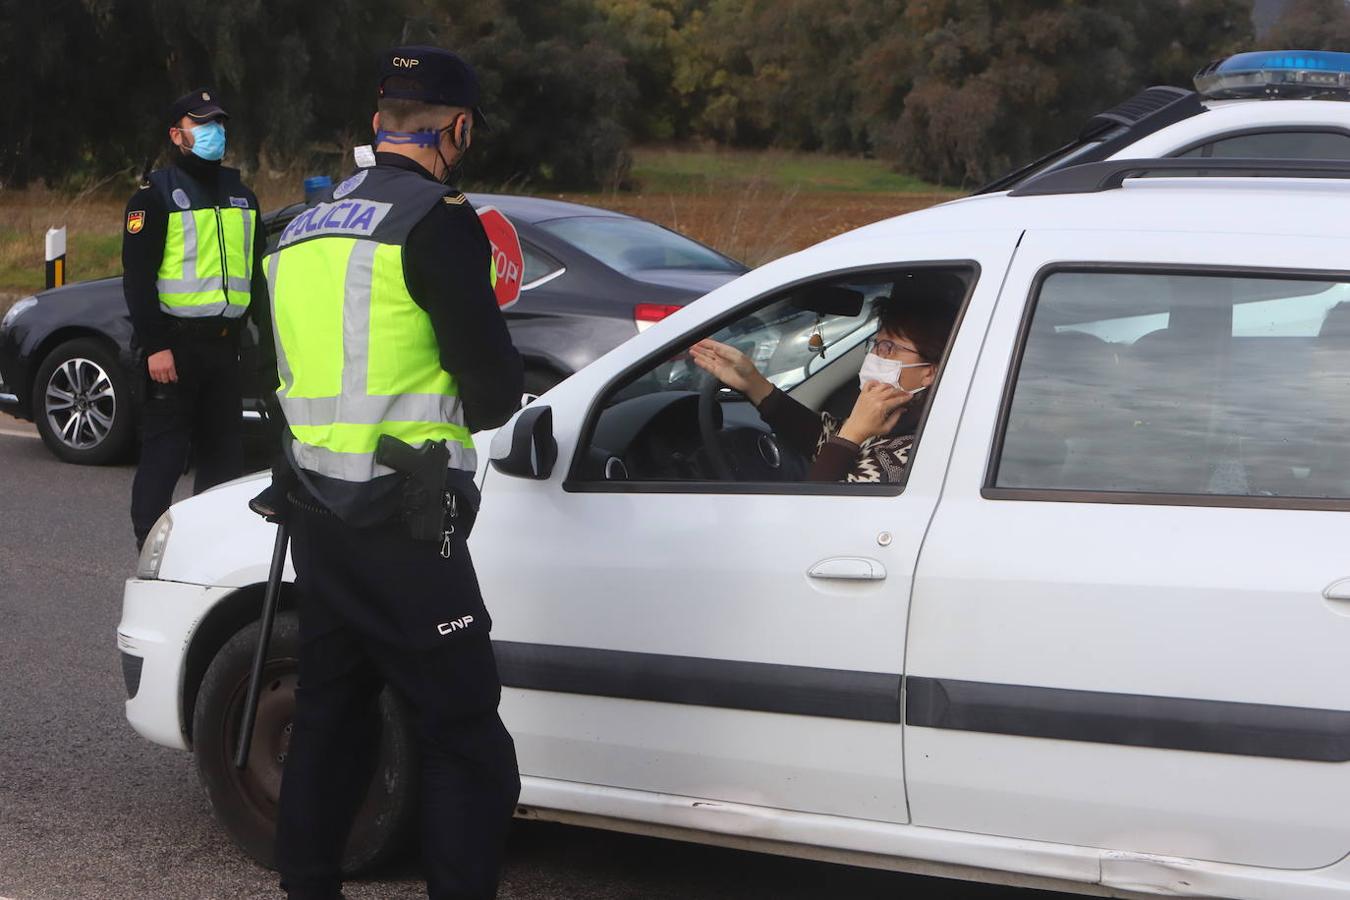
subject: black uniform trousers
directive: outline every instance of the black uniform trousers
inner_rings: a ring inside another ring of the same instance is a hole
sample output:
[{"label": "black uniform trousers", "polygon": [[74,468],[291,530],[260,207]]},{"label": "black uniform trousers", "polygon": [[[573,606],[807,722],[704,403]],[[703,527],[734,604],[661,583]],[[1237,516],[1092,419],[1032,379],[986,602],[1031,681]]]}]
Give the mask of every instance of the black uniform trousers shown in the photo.
[{"label": "black uniform trousers", "polygon": [[339,898],[340,859],[357,805],[370,777],[370,735],[360,733],[374,720],[377,697],[387,683],[406,701],[415,718],[421,768],[422,844],[430,900],[479,900],[495,896],[509,826],[520,790],[514,744],[498,714],[500,684],[489,636],[490,624],[464,540],[456,535],[449,560],[440,556],[438,543],[412,542],[401,523],[362,529],[349,527],[330,514],[293,507],[289,514],[299,607],[301,645],[294,725],[282,783],[275,857],[289,898]]},{"label": "black uniform trousers", "polygon": [[213,328],[199,327],[190,332],[175,327],[170,340],[178,382],[164,384],[153,382],[143,368],[146,385],[142,416],[142,442],[140,460],[132,490],[131,515],[138,548],[157,520],[170,506],[175,485],[187,466],[190,451],[196,466],[194,494],[242,475],[241,392],[238,339],[233,332],[222,336],[223,324]]}]

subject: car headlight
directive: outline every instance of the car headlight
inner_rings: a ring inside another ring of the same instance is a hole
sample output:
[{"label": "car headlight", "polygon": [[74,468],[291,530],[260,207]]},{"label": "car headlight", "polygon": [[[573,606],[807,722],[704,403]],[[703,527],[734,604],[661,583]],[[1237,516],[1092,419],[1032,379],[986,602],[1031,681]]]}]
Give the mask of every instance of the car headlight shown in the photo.
[{"label": "car headlight", "polygon": [[158,578],[159,571],[173,524],[171,514],[167,511],[157,520],[142,547],[137,569],[137,578],[145,580],[153,580]]},{"label": "car headlight", "polygon": [[14,303],[0,320],[0,334],[4,333],[10,329],[17,318],[25,311],[37,304],[38,300],[35,296],[29,296],[21,299]]}]

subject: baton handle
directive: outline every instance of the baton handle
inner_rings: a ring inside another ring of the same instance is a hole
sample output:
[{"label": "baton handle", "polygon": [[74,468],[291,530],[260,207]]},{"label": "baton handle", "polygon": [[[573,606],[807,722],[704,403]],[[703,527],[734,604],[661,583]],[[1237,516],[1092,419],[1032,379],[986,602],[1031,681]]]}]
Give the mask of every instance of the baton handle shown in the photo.
[{"label": "baton handle", "polygon": [[234,760],[237,769],[246,769],[254,729],[262,678],[278,605],[289,541],[288,525],[284,522],[278,524],[262,611],[261,627],[252,665],[244,707],[239,739]]}]

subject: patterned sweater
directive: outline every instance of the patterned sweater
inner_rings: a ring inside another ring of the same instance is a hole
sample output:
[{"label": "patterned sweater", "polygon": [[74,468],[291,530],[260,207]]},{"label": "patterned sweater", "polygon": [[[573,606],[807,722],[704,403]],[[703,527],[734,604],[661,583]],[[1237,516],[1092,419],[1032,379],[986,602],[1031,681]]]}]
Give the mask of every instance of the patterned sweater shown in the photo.
[{"label": "patterned sweater", "polygon": [[787,445],[813,461],[806,480],[820,482],[882,483],[902,483],[905,479],[920,409],[906,410],[892,434],[870,438],[859,445],[838,436],[842,421],[827,412],[816,413],[776,388],[758,407],[761,417]]}]

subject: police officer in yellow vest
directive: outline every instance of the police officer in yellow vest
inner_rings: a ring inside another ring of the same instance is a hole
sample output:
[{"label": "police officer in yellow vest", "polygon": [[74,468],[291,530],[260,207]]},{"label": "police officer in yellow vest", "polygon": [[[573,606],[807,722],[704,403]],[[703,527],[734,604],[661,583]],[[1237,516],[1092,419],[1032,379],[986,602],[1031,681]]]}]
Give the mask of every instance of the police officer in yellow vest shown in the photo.
[{"label": "police officer in yellow vest", "polygon": [[131,514],[138,548],[171,500],[174,487],[192,452],[196,468],[195,493],[238,476],[242,472],[241,393],[238,353],[240,325],[254,298],[266,299],[266,284],[260,264],[265,245],[255,195],[242,184],[238,170],[222,166],[227,115],[212,91],[200,88],[175,101],[166,114],[173,164],[148,174],[127,205],[123,241],[124,294],[133,324],[135,343],[145,360],[142,452],[132,492]]},{"label": "police officer in yellow vest", "polygon": [[[431,47],[399,47],[383,55],[374,154],[326,199],[291,221],[265,262],[279,375],[278,396],[294,478],[286,490],[300,624],[299,686],[280,799],[275,860],[290,898],[340,898],[340,858],[360,793],[369,778],[366,731],[381,689],[388,685],[405,700],[414,717],[420,747],[423,856],[431,899],[494,897],[508,827],[520,788],[513,743],[497,713],[500,689],[489,633],[491,626],[464,539],[477,504],[473,431],[500,425],[518,408],[523,370],[493,293],[490,246],[470,202],[449,183],[482,121],[477,76],[459,56]],[[381,435],[426,453],[440,452],[434,497],[382,462]],[[425,516],[428,502],[438,525],[431,540],[417,540],[409,531],[407,516]]]}]

